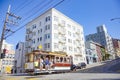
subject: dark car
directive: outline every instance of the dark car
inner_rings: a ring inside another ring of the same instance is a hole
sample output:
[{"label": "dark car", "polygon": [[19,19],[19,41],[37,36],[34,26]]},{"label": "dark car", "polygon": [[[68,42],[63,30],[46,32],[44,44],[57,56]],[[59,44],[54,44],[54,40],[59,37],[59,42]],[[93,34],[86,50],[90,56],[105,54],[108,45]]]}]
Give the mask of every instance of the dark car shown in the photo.
[{"label": "dark car", "polygon": [[72,64],[71,66],[71,70],[74,71],[76,71],[76,65]]},{"label": "dark car", "polygon": [[84,62],[80,62],[82,63],[78,63],[76,67],[78,69],[86,68],[86,63]]}]

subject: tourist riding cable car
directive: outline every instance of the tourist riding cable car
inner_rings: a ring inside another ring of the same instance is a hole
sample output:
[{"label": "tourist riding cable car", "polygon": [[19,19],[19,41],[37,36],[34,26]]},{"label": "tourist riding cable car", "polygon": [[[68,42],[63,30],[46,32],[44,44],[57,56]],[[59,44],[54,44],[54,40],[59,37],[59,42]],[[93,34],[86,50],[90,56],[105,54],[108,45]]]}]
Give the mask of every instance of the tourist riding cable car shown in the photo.
[{"label": "tourist riding cable car", "polygon": [[[36,50],[34,51],[30,52],[32,53],[27,53],[26,55],[25,68],[25,72],[30,73],[44,73],[48,72],[46,73],[50,72],[48,73],[55,72],[61,72],[70,71],[71,67],[71,63],[72,61],[71,57],[66,54],[67,53],[59,52],[48,52]],[[47,61],[48,63],[48,64],[46,63]]]}]

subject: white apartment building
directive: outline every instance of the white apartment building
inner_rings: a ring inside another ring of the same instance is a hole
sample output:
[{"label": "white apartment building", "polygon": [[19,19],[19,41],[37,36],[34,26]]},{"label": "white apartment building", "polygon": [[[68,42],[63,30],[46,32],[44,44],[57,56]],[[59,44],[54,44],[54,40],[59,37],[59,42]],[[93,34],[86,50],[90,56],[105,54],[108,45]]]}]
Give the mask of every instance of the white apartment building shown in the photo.
[{"label": "white apartment building", "polygon": [[11,73],[11,71],[14,65],[14,60],[15,52],[13,48],[13,45],[8,43],[4,40],[3,43],[2,50],[3,52],[3,49],[6,49],[4,58],[0,60],[0,69],[1,73]]},{"label": "white apartment building", "polygon": [[15,57],[15,61],[14,72],[19,73],[20,73],[24,72],[24,68],[25,60],[25,43],[23,42],[19,42],[16,46]]},{"label": "white apartment building", "polygon": [[75,65],[76,64],[80,62],[86,62],[85,53],[84,35],[83,31],[83,27],[79,24],[63,14],[57,10],[53,8],[52,8],[36,18],[30,22],[26,25],[26,49],[27,53],[32,51],[33,50],[38,50],[38,46],[41,45],[42,47],[41,51],[42,50],[45,51],[49,51],[53,52],[58,51],[66,52],[69,55],[73,57],[73,61]]}]

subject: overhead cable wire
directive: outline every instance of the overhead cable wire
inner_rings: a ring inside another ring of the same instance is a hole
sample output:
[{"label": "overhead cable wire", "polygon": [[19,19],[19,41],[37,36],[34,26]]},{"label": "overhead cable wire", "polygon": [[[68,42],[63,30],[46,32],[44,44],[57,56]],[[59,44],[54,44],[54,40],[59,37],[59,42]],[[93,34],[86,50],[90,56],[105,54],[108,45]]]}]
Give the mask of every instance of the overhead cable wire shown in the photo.
[{"label": "overhead cable wire", "polygon": [[[46,7],[46,4],[48,7],[48,4],[52,3],[53,0],[49,0],[48,2],[43,5],[36,11],[24,19],[22,22],[26,21],[28,19],[37,13],[41,10],[45,8],[43,7]],[[37,6],[33,8],[39,7]],[[31,11],[30,10],[30,12],[31,12]]]},{"label": "overhead cable wire", "polygon": [[[19,12],[25,8],[27,4],[28,5],[31,3],[33,3],[31,2],[35,0],[32,0],[27,3],[24,3],[27,1],[25,0],[24,2],[20,4],[17,8],[12,11],[15,12]],[[21,5],[22,5],[22,6],[21,7]]]},{"label": "overhead cable wire", "polygon": [[59,2],[52,7],[55,7],[62,3],[64,0],[63,0]]},{"label": "overhead cable wire", "polygon": [[[15,30],[14,32],[10,34],[5,37],[6,38],[10,36],[21,29],[25,27],[23,26],[27,25],[25,23],[24,25]],[[59,2],[52,7],[52,8],[57,6],[63,2],[65,0],[63,0]],[[25,21],[33,15],[35,14],[33,14],[24,19],[24,21]],[[52,2],[53,1],[49,1],[47,4]],[[35,13],[37,13],[39,11],[37,10]],[[47,5],[46,4],[44,5],[43,6],[43,7]],[[42,9],[43,9],[43,8],[42,7]]]},{"label": "overhead cable wire", "polygon": [[46,1],[42,2],[44,1],[41,2],[28,11],[25,13],[23,14],[27,14],[30,13],[33,9],[38,7],[40,4],[45,2]]},{"label": "overhead cable wire", "polygon": [[[33,9],[37,7],[42,3],[43,3],[43,1],[41,2],[36,6],[31,9],[26,13],[24,13],[25,15],[30,13]],[[23,19],[25,20],[22,20],[23,23],[26,19]],[[27,4],[29,4],[28,2]],[[30,0],[30,2],[31,2],[31,1]],[[19,13],[19,12],[18,11],[18,13]]]},{"label": "overhead cable wire", "polygon": [[[35,13],[37,13],[41,9],[42,10],[43,8],[42,9],[41,8],[33,13],[32,15],[30,15],[24,19],[24,20],[22,21],[23,23],[25,21],[31,17],[36,14]],[[5,39],[10,36],[14,33],[20,30],[20,29],[24,28],[25,25],[27,24],[25,24],[17,29],[14,32],[10,34],[5,37]],[[42,6],[43,7],[49,4],[53,1],[51,0]]]}]

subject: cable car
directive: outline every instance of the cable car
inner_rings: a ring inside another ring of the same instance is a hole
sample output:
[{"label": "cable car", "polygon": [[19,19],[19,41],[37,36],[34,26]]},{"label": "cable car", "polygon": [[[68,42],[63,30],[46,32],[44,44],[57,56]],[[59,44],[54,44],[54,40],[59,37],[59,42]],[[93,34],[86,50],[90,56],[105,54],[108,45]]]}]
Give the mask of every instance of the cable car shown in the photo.
[{"label": "cable car", "polygon": [[33,74],[38,73],[48,73],[59,72],[63,72],[70,71],[71,67],[71,61],[72,63],[71,57],[66,54],[67,53],[59,52],[48,52],[36,50],[34,51],[30,52],[32,53],[27,53],[25,57],[26,57],[25,66],[25,72],[30,73],[35,73]]}]

